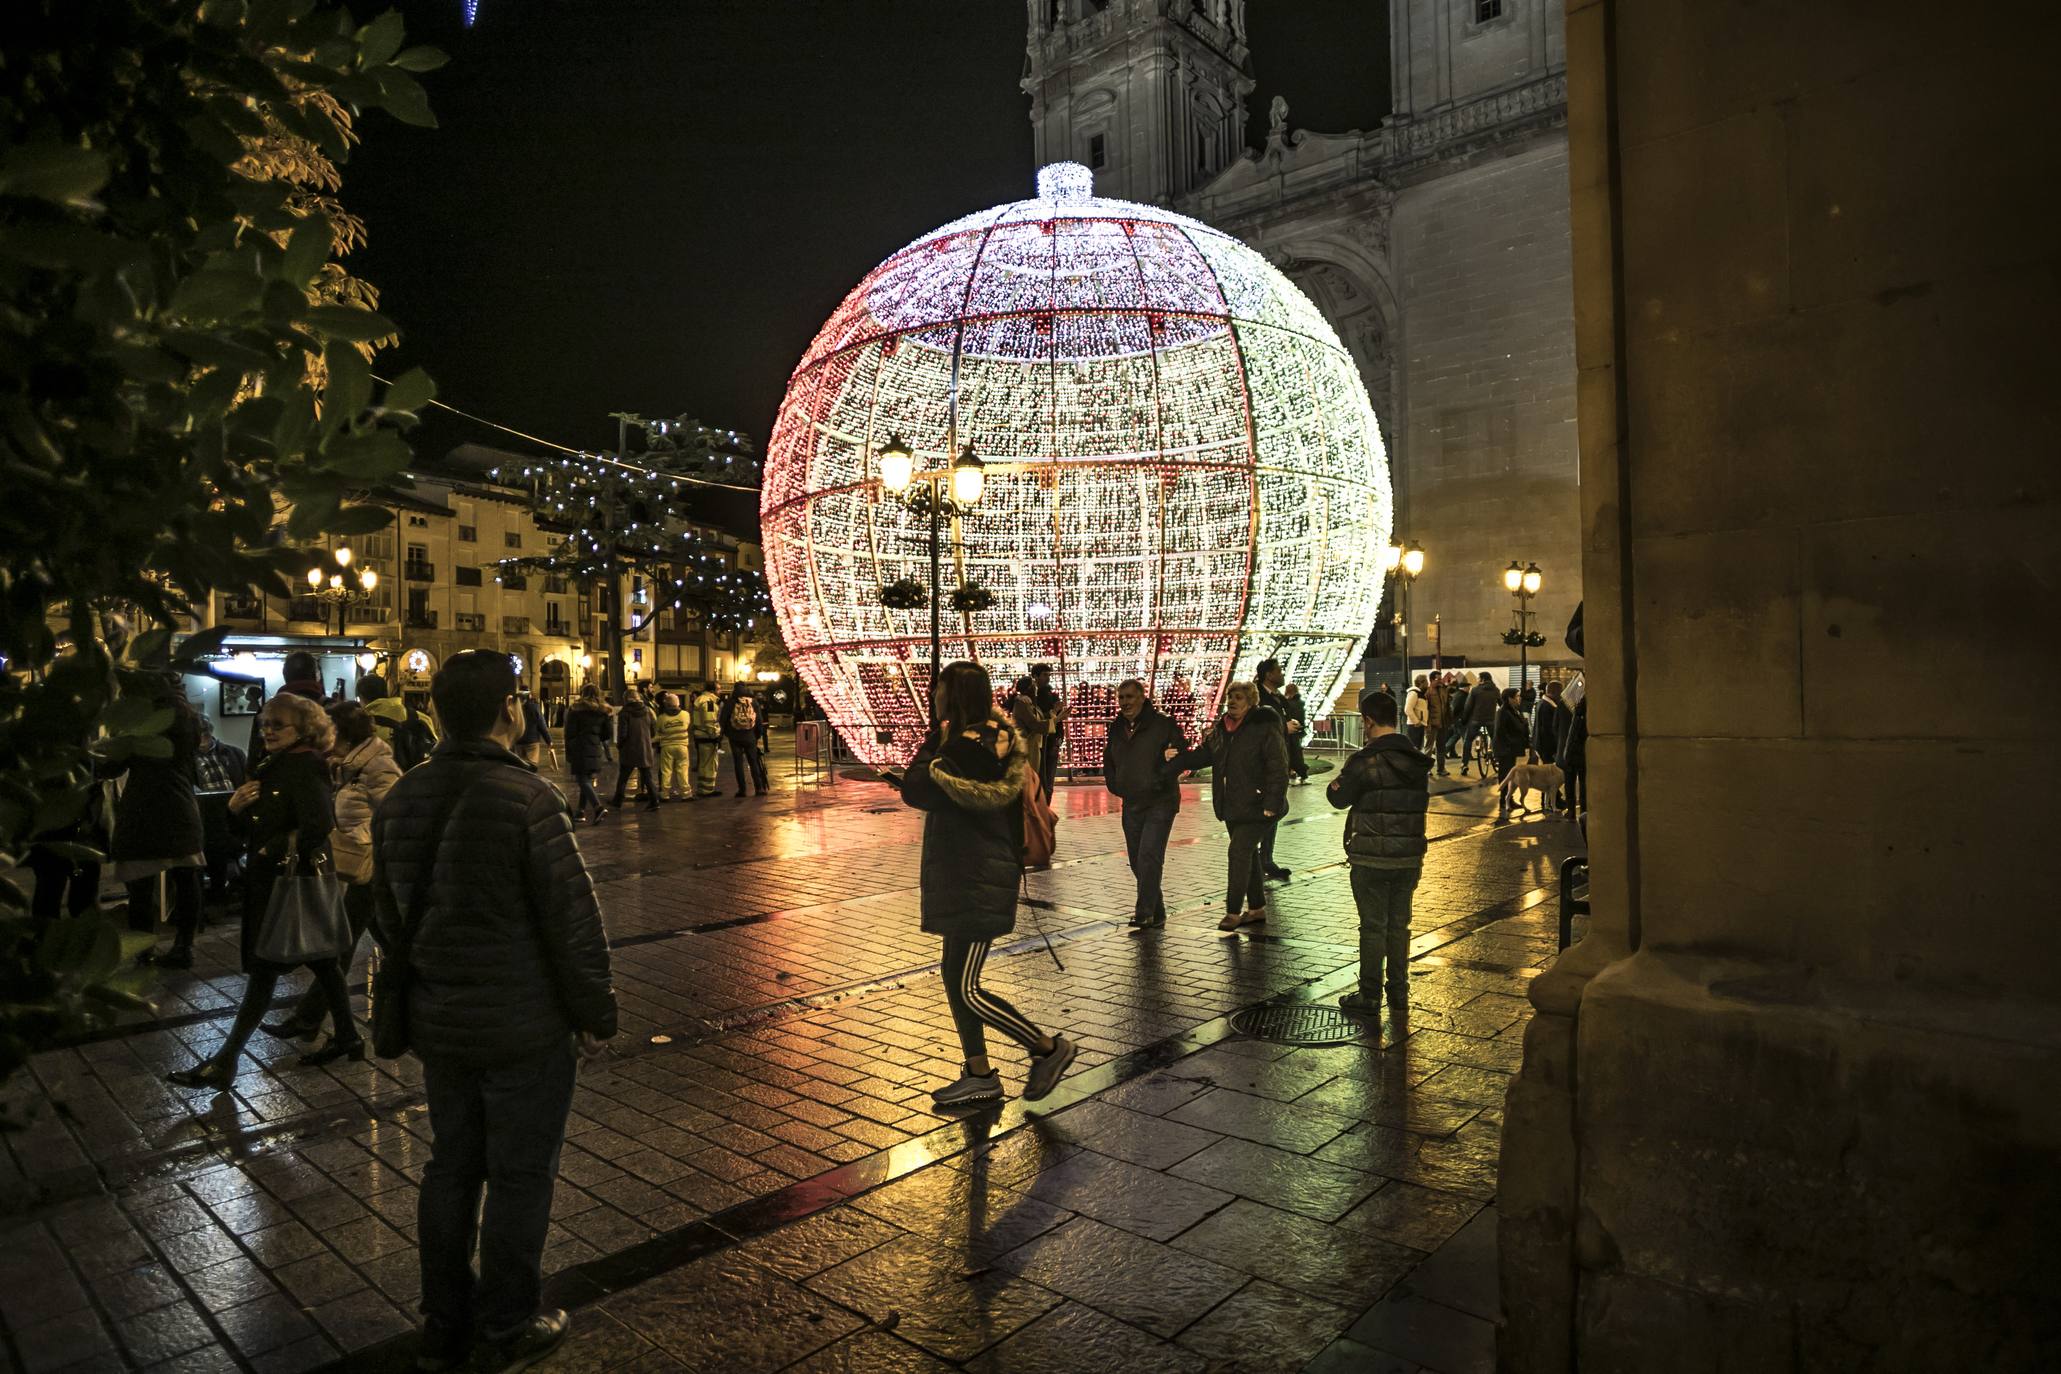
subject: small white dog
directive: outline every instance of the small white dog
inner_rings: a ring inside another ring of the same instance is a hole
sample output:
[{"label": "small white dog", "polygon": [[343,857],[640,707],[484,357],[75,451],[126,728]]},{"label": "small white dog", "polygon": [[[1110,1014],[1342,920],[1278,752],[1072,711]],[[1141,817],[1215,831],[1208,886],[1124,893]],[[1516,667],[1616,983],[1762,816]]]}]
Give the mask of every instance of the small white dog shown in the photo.
[{"label": "small white dog", "polygon": [[[1520,761],[1514,764],[1502,781],[1500,789],[1501,808],[1506,814],[1510,808],[1513,791],[1517,794],[1519,803],[1523,803],[1528,793],[1535,790],[1542,794],[1541,815],[1551,814],[1553,800],[1559,793],[1564,783],[1564,775],[1559,767],[1550,763],[1529,763]],[[1518,814],[1529,815],[1531,808],[1525,804]]]}]

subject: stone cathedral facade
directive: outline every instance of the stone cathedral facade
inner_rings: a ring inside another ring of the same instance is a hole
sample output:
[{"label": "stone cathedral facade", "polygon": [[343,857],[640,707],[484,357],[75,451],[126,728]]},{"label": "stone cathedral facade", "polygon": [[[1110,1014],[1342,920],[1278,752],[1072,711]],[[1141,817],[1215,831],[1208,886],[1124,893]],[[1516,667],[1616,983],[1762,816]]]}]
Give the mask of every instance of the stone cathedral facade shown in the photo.
[{"label": "stone cathedral facade", "polygon": [[1516,608],[1500,577],[1512,559],[1540,564],[1545,580],[1533,623],[1549,640],[1533,659],[1566,658],[1560,635],[1581,593],[1563,18],[1561,0],[1389,0],[1393,112],[1374,130],[1319,133],[1291,128],[1286,102],[1275,100],[1263,152],[1248,151],[1246,102],[1254,88],[1244,0],[1029,0],[1026,77],[1039,165],[1070,158],[1093,168],[1099,194],[1170,206],[1241,237],[1276,261],[1314,300],[1355,355],[1382,424],[1395,486],[1399,537],[1424,544],[1428,564],[1413,593],[1412,653],[1428,653],[1435,627],[1440,650],[1490,664],[1516,655],[1500,641]]}]

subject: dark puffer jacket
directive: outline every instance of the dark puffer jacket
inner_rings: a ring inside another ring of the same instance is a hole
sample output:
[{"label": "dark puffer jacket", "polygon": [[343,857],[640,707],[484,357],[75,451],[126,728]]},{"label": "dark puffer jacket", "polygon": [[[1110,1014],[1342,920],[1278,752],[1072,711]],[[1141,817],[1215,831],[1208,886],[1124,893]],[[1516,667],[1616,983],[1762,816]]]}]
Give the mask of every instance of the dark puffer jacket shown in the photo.
[{"label": "dark puffer jacket", "polygon": [[[373,825],[376,862],[373,884],[382,939],[390,943],[420,882],[433,883],[411,949],[410,1029],[415,1052],[423,1059],[481,1068],[539,1056],[561,1046],[576,1029],[606,1038],[617,1031],[608,946],[597,898],[561,794],[522,760],[489,740],[445,740],[425,764],[401,777],[379,807]],[[434,833],[448,809],[441,845]]]},{"label": "dark puffer jacket", "polygon": [[[985,940],[1014,930],[1023,859],[1024,824],[1021,795],[1034,767],[1019,736],[997,719],[991,719],[975,739],[956,736],[939,749],[927,741],[908,767],[901,788],[906,804],[926,812],[920,874],[922,931]],[[998,737],[1008,740],[1007,752],[999,759],[994,750]]]},{"label": "dark puffer jacket", "polygon": [[569,709],[563,726],[569,772],[576,774],[589,774],[601,772],[605,760],[606,746],[611,737],[612,719],[604,706],[580,702]]},{"label": "dark puffer jacket", "polygon": [[1179,756],[1171,765],[1177,772],[1207,767],[1212,768],[1212,802],[1215,815],[1228,824],[1263,820],[1268,812],[1279,818],[1287,809],[1288,752],[1281,717],[1272,709],[1261,704],[1250,709],[1236,730],[1229,730],[1221,718],[1198,745]]},{"label": "dark puffer jacket", "polygon": [[171,756],[161,759],[134,756],[106,772],[105,776],[127,775],[117,803],[109,858],[115,861],[176,859],[202,853],[205,841],[195,790],[199,731],[197,718],[190,708],[179,705],[165,734],[171,745]]},{"label": "dark puffer jacket", "polygon": [[1132,808],[1166,804],[1178,809],[1180,798],[1178,775],[1164,759],[1164,749],[1185,750],[1189,745],[1179,725],[1147,703],[1134,723],[1119,714],[1110,720],[1105,735],[1103,774],[1106,788]]},{"label": "dark puffer jacket", "polygon": [[1426,849],[1427,777],[1432,765],[1431,757],[1413,747],[1402,734],[1393,734],[1375,738],[1351,757],[1325,791],[1334,808],[1349,809],[1343,836],[1349,863],[1358,866],[1401,869],[1421,868]]}]

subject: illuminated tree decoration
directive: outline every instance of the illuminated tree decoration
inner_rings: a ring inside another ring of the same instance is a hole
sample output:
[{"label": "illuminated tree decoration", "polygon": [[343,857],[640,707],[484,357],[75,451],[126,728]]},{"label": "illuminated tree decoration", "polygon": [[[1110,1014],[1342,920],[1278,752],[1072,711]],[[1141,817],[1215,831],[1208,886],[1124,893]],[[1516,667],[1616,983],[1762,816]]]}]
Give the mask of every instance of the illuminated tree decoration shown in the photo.
[{"label": "illuminated tree decoration", "polygon": [[1213,711],[1225,685],[1274,655],[1317,707],[1330,708],[1377,607],[1392,511],[1387,466],[1372,409],[1351,357],[1309,299],[1253,250],[1222,233],[1160,208],[1094,197],[1088,168],[1061,162],[1039,172],[1038,195],[944,225],[883,262],[844,299],[795,369],[770,443],[760,504],[769,588],[798,672],[859,755],[879,764],[907,759],[927,721],[928,613],[881,603],[880,587],[910,578],[928,585],[927,522],[881,492],[874,451],[896,434],[916,449],[918,473],[937,473],[969,442],[988,464],[980,506],[951,526],[945,585],[991,588],[994,606],[946,616],[944,659],[976,658],[1001,685],[1045,661],[1074,713],[1067,732],[1072,763],[1095,764],[1117,682],[1136,675],[1190,732]]}]

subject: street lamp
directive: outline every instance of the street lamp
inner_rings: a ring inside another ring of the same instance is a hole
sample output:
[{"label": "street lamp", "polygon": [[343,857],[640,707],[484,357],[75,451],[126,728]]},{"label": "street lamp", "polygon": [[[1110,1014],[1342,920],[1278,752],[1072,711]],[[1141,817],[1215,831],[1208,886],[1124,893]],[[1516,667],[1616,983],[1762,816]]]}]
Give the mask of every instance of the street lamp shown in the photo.
[{"label": "street lamp", "polygon": [[1517,685],[1521,693],[1527,682],[1529,648],[1542,646],[1546,642],[1544,636],[1531,630],[1529,600],[1540,591],[1543,579],[1541,571],[1535,561],[1522,566],[1514,559],[1502,575],[1505,588],[1518,600],[1515,625],[1503,635],[1503,643],[1520,647],[1520,671]]},{"label": "street lamp", "polygon": [[1398,540],[1389,545],[1385,553],[1385,565],[1388,573],[1397,579],[1399,602],[1395,618],[1401,629],[1401,700],[1406,701],[1411,682],[1409,642],[1410,630],[1410,593],[1413,583],[1425,567],[1426,554],[1417,541],[1412,540],[1406,545]]},{"label": "street lamp", "polygon": [[375,569],[362,568],[353,573],[349,572],[354,552],[347,546],[338,546],[333,555],[338,570],[325,575],[321,566],[310,567],[307,574],[311,597],[316,600],[335,604],[337,620],[336,633],[340,638],[345,632],[345,614],[347,605],[369,599],[376,589],[379,579]]},{"label": "street lamp", "polygon": [[[931,680],[933,694],[941,668],[940,538],[944,519],[965,517],[979,503],[984,491],[984,463],[968,445],[947,468],[917,474],[913,449],[896,435],[875,452],[881,489],[918,517],[927,520],[930,575],[927,588],[907,577],[880,589],[881,604],[892,609],[914,609],[929,601]],[[953,597],[955,607],[966,612],[992,603],[993,595],[978,587],[962,587]]]}]

